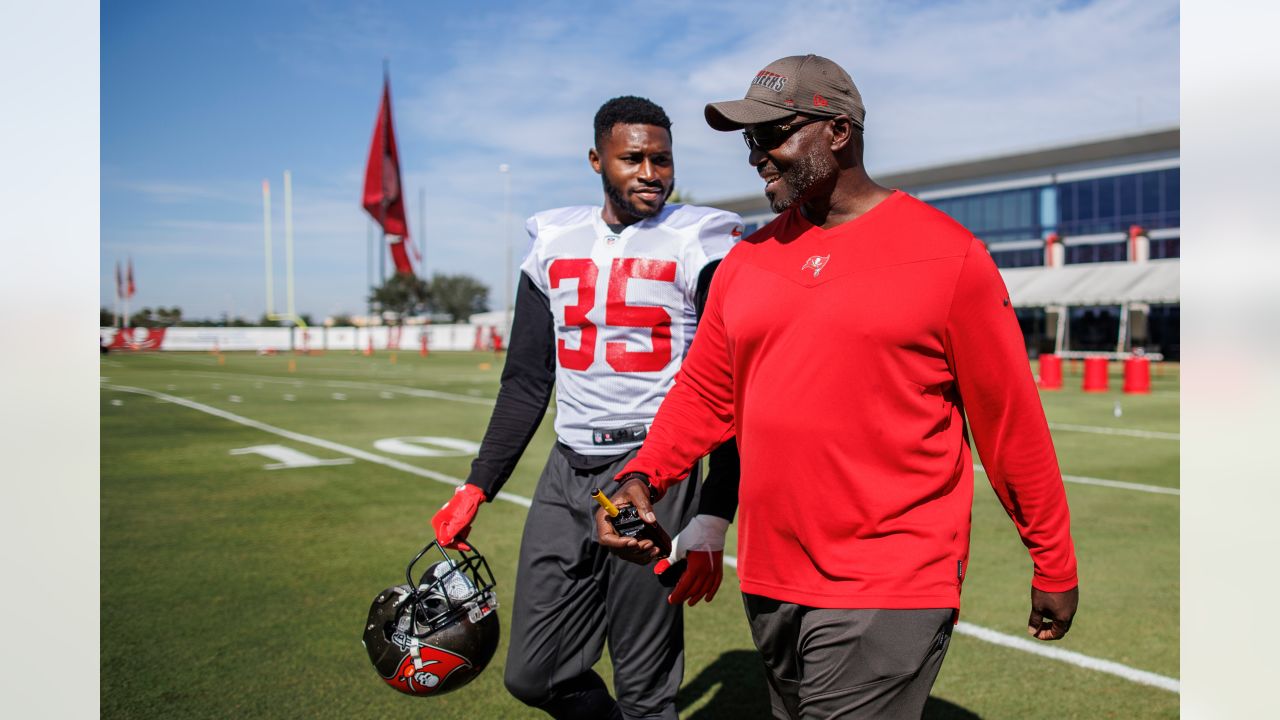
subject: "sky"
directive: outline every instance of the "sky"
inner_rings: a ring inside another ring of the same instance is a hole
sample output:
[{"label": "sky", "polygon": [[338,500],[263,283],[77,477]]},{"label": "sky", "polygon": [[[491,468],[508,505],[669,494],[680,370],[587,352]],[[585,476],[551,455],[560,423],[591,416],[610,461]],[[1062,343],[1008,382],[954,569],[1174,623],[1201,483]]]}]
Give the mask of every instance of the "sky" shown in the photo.
[{"label": "sky", "polygon": [[[812,52],[838,61],[853,76],[867,107],[867,165],[871,175],[1179,124],[1179,4],[1166,0],[1011,0],[794,2],[745,0],[647,3],[505,2],[458,3],[301,1],[192,3],[106,0],[101,7],[101,305],[113,308],[115,264],[132,260],[138,289],[130,308],[180,306],[186,318],[258,317],[266,310],[262,181],[270,181],[276,309],[285,306],[283,172],[292,176],[296,309],[318,321],[335,314],[364,312],[373,223],[360,206],[364,170],[387,62],[410,230],[416,243],[426,233],[426,273],[470,274],[489,286],[491,308],[505,304],[508,247],[517,266],[527,246],[522,219],[541,209],[602,201],[601,183],[586,161],[598,105],[619,94],[644,95],[663,106],[672,120],[677,187],[701,203],[762,192],[740,137],[707,128],[701,111],[707,102],[741,98],[757,71],[779,57]],[[505,215],[502,164],[510,166],[510,213]]]}]

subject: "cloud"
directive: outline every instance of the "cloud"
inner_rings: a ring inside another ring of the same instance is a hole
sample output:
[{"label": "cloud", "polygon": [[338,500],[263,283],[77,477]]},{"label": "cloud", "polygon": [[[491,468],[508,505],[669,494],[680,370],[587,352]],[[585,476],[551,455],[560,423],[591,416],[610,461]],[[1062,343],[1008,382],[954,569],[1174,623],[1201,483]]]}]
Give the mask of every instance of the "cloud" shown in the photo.
[{"label": "cloud", "polygon": [[115,179],[104,182],[105,190],[138,194],[150,202],[169,204],[188,203],[195,201],[214,200],[222,202],[247,202],[243,188],[230,188],[223,186],[210,186],[187,184],[162,180],[144,181],[131,181]]},{"label": "cloud", "polygon": [[[425,230],[429,270],[474,275],[491,286],[494,306],[502,300],[508,242],[519,260],[524,250],[523,218],[542,208],[600,202],[600,181],[585,163],[593,115],[602,101],[624,93],[652,97],[672,116],[678,185],[703,202],[761,193],[739,136],[708,129],[702,115],[705,102],[741,97],[757,70],[777,57],[816,51],[848,68],[868,103],[868,164],[872,175],[1179,122],[1179,5],[1169,0],[1088,2],[967,0],[936,2],[874,0],[799,2],[712,0],[695,4],[662,0],[643,5],[559,2],[472,8],[318,5],[257,39],[280,57],[286,84],[301,75],[334,94],[329,103],[376,102],[367,67],[393,56],[394,97],[410,223],[417,240]],[[125,247],[173,258],[174,295],[163,304],[182,304],[198,315],[209,291],[218,307],[232,287],[262,301],[260,169],[256,164],[193,183],[104,168],[103,262]],[[340,148],[319,143],[293,178],[299,306],[314,312],[363,308],[369,220],[356,201],[363,178],[362,156],[344,135]],[[208,259],[235,276],[211,285],[193,277],[211,267],[185,267],[177,257]],[[502,162],[511,164],[511,218],[504,224]],[[357,142],[366,143],[376,107],[359,113]],[[273,186],[274,232],[282,249],[282,202]],[[419,193],[426,190],[426,224],[421,227]]]}]

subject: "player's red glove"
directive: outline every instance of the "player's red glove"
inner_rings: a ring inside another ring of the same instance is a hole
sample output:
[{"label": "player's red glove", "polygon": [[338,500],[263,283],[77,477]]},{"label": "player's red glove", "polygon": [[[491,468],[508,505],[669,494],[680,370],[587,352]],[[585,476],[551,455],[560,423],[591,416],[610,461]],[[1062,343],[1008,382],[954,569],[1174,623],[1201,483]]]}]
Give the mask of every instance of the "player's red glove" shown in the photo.
[{"label": "player's red glove", "polygon": [[485,494],[479,487],[469,484],[464,484],[457,489],[452,497],[433,517],[431,522],[437,539],[442,546],[449,549],[471,550],[470,546],[464,543],[481,503],[485,501]]},{"label": "player's red glove", "polygon": [[675,587],[668,597],[668,603],[674,606],[686,601],[691,607],[704,598],[708,603],[713,599],[721,583],[723,575],[723,554],[726,532],[730,521],[713,515],[704,514],[695,516],[672,542],[672,551],[669,557],[658,562],[654,569],[655,574],[661,575],[673,564],[686,559],[686,567]]}]

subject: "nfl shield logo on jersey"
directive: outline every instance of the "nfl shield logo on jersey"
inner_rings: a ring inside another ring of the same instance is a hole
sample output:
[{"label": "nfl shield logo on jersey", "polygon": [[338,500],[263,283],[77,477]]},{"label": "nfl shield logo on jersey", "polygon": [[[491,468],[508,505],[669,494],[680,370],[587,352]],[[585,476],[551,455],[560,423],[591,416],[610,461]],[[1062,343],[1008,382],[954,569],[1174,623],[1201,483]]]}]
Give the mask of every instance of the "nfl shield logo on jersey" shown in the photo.
[{"label": "nfl shield logo on jersey", "polygon": [[813,277],[817,278],[821,271],[829,262],[830,255],[824,256],[819,256],[815,255],[808,258],[802,267],[802,271],[813,269]]}]

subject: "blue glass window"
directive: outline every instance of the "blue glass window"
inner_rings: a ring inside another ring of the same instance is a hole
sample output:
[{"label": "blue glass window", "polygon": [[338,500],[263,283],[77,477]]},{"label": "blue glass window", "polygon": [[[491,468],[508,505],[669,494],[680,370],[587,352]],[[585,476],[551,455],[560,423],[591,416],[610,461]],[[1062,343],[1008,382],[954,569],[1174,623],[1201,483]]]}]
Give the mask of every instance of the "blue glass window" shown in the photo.
[{"label": "blue glass window", "polygon": [[1116,199],[1116,179],[1111,177],[1097,179],[1097,218],[1104,221],[1117,216]]},{"label": "blue glass window", "polygon": [[1040,237],[1042,229],[1039,219],[1040,188],[1028,188],[967,196],[940,199],[931,202],[935,207],[949,215],[987,243],[1008,240],[1023,240]]},{"label": "blue glass window", "polygon": [[1150,240],[1150,259],[1155,259],[1176,258],[1180,257],[1180,238],[1175,237],[1171,238],[1155,239]]},{"label": "blue glass window", "polygon": [[1044,262],[1044,250],[1039,248],[1029,248],[1009,250],[1001,250],[997,247],[991,249],[990,253],[997,266],[1001,268],[1029,267],[1042,266]]},{"label": "blue glass window", "polygon": [[1127,242],[1123,242],[1089,244],[1070,246],[1065,247],[1065,259],[1067,264],[1122,261],[1127,259]]},{"label": "blue glass window", "polygon": [[1057,186],[1058,208],[1059,212],[1058,229],[1065,236],[1118,232],[1127,232],[1129,225],[1138,224],[1148,229],[1178,227],[1180,222],[1179,168],[1063,183]]}]

